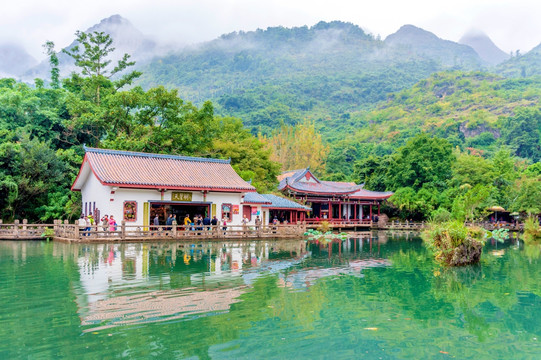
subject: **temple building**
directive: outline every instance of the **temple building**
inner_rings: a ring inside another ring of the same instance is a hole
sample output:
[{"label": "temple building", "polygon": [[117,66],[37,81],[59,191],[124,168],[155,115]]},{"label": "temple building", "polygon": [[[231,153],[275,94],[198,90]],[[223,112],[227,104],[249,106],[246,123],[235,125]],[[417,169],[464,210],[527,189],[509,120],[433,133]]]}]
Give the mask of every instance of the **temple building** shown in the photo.
[{"label": "temple building", "polygon": [[77,177],[72,186],[72,191],[82,191],[82,211],[84,215],[93,214],[94,218],[99,219],[105,215],[114,216],[118,223],[125,220],[127,224],[147,226],[151,224],[156,215],[163,226],[169,214],[175,214],[178,224],[182,223],[186,215],[194,222],[194,216],[227,218],[230,225],[240,225],[244,215],[253,226],[258,215],[263,223],[270,223],[275,216],[292,223],[304,220],[306,214],[311,208],[275,195],[257,193],[255,187],[241,178],[232,167],[229,160],[146,153],[92,148],[85,147],[85,156]]},{"label": "temple building", "polygon": [[157,214],[160,224],[164,224],[169,214],[176,214],[177,222],[181,223],[186,215],[193,221],[195,215],[222,218],[226,216],[231,224],[241,224],[242,216],[248,213],[263,216],[264,210],[260,204],[243,204],[243,200],[247,193],[257,192],[255,188],[236,173],[228,160],[99,149],[85,147],[86,153],[78,175],[72,187],[73,191],[82,191],[82,210],[84,214],[94,213],[94,217],[113,215],[119,224],[124,219],[128,224],[141,225],[149,225]]},{"label": "temple building", "polygon": [[394,194],[391,192],[377,192],[364,189],[362,185],[345,182],[323,181],[316,178],[312,173],[309,168],[297,170],[288,171],[281,174],[278,179],[280,182],[278,188],[283,194],[294,199],[298,202],[310,207],[312,210],[306,220],[309,222],[316,222],[325,219],[331,221],[369,222],[380,215],[380,211],[381,203]]}]

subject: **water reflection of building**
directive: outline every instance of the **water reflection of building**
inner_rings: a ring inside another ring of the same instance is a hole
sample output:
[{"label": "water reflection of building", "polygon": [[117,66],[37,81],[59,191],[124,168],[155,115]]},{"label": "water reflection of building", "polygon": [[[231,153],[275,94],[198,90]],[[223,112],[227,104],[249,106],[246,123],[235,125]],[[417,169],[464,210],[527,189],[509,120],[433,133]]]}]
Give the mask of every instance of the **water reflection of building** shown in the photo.
[{"label": "water reflection of building", "polygon": [[[77,244],[77,263],[79,267],[81,288],[78,292],[77,300],[83,325],[92,326],[92,330],[104,327],[150,321],[162,321],[210,312],[217,313],[227,311],[251,283],[242,276],[248,271],[267,266],[278,253],[297,258],[306,253],[304,241],[288,242],[256,242],[221,243],[213,242],[189,244],[181,243],[93,245]],[[284,260],[284,267],[291,267],[297,259],[292,262]]]}]

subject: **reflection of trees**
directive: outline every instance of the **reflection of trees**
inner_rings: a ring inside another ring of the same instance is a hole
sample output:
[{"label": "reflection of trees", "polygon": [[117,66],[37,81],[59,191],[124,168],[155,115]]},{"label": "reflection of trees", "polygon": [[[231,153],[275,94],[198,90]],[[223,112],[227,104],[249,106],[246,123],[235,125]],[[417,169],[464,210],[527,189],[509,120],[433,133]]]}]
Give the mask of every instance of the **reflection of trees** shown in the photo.
[{"label": "reflection of trees", "polygon": [[526,256],[530,259],[535,260],[537,260],[541,258],[541,244],[524,244],[524,252]]}]

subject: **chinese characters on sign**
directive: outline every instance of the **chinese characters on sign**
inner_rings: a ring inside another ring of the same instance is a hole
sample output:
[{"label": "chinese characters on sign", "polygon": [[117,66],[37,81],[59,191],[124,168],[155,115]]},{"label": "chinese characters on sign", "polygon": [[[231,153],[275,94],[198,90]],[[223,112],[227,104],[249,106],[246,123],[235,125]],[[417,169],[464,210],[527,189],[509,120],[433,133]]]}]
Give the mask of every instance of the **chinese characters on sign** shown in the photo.
[{"label": "chinese characters on sign", "polygon": [[172,192],[171,195],[171,200],[174,201],[192,201],[192,193],[190,192]]}]

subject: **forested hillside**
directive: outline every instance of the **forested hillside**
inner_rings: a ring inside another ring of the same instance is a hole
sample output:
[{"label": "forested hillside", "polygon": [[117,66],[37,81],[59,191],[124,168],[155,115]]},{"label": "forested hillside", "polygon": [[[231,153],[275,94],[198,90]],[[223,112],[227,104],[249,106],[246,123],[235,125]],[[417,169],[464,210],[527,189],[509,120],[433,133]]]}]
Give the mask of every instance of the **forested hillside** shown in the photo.
[{"label": "forested hillside", "polygon": [[539,45],[525,54],[518,54],[505,62],[502,63],[496,67],[495,71],[500,74],[507,77],[521,77],[523,78],[533,76],[541,76],[541,43]]},{"label": "forested hillside", "polygon": [[387,41],[380,40],[353,24],[336,21],[331,23],[321,22],[311,27],[286,28],[278,27],[250,32],[241,32],[224,35],[218,39],[155,60],[143,70],[144,74],[139,83],[145,87],[161,84],[170,87],[178,88],[181,96],[197,103],[213,98],[218,113],[241,117],[247,127],[268,133],[282,123],[291,124],[308,117],[316,120],[330,128],[339,123],[348,120],[351,112],[372,108],[375,103],[386,99],[387,94],[407,88],[436,71],[447,69],[481,69],[481,60],[471,48],[440,39],[428,32],[411,26],[403,28]]},{"label": "forested hillside", "polygon": [[382,155],[389,154],[417,134],[423,132],[447,139],[453,145],[462,149],[473,148],[490,154],[502,146],[509,146],[515,155],[536,162],[541,158],[541,77],[533,77],[525,79],[508,79],[495,75],[478,72],[441,72],[419,82],[409,89],[390,95],[388,100],[380,104],[376,110],[354,113],[350,120],[349,131],[342,128],[343,140],[335,142],[331,148],[327,165],[328,174],[352,175],[354,159],[364,158],[370,155]]}]

